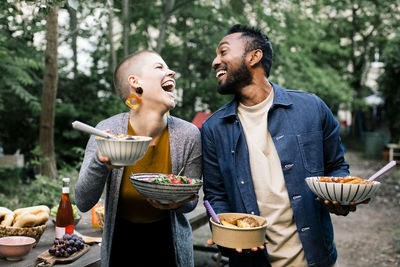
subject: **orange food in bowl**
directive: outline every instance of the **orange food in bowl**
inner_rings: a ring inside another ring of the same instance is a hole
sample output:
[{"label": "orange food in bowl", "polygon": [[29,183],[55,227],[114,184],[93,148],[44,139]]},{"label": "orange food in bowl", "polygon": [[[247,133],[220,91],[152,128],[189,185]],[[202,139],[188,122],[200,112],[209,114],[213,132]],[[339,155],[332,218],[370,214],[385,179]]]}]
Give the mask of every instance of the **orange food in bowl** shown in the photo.
[{"label": "orange food in bowl", "polygon": [[348,176],[344,177],[321,177],[317,180],[315,181],[320,182],[338,183],[353,184],[372,184],[372,182],[370,182],[364,179],[357,177]]}]

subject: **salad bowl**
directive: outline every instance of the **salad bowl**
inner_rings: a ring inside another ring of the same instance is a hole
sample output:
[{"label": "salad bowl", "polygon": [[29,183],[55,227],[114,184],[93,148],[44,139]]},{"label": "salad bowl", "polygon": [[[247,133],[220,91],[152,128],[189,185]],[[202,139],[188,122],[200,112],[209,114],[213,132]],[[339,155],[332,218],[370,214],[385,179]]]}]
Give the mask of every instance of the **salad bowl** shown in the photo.
[{"label": "salad bowl", "polygon": [[170,199],[176,202],[179,202],[187,199],[198,193],[202,185],[202,180],[189,178],[185,176],[181,176],[170,174],[148,173],[139,173],[130,175],[130,180],[132,184],[140,194],[147,198],[158,200],[161,204],[167,204]]}]

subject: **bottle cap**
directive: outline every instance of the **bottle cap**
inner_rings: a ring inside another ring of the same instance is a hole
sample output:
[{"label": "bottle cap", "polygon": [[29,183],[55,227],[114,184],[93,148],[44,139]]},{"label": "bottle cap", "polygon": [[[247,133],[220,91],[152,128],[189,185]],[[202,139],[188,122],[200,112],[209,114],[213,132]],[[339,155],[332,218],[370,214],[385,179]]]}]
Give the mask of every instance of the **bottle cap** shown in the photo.
[{"label": "bottle cap", "polygon": [[70,182],[70,178],[63,178],[63,182],[68,182],[69,183]]}]

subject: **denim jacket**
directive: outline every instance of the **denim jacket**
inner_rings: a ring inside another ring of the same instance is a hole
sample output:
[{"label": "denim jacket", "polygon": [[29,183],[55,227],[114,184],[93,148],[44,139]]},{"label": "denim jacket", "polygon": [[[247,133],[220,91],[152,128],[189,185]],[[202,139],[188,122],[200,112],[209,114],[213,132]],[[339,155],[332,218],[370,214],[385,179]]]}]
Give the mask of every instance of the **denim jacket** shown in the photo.
[{"label": "denim jacket", "polygon": [[[331,266],[336,262],[337,254],[333,236],[333,228],[328,210],[318,201],[305,182],[305,177],[316,176],[343,176],[349,174],[349,166],[344,159],[344,148],[339,137],[339,124],[323,101],[313,94],[292,90],[288,90],[271,83],[274,90],[274,98],[273,103],[268,113],[268,128],[279,156],[287,190],[295,221],[307,261],[309,266],[322,267]],[[223,106],[204,122],[201,129],[203,153],[203,175],[204,181],[203,188],[205,196],[217,213],[236,212],[260,215],[251,176],[248,150],[245,137],[241,123],[237,114],[237,101],[233,100]],[[229,257],[231,266],[270,266],[266,250],[248,254],[238,253],[233,250],[220,248],[224,254]]]}]

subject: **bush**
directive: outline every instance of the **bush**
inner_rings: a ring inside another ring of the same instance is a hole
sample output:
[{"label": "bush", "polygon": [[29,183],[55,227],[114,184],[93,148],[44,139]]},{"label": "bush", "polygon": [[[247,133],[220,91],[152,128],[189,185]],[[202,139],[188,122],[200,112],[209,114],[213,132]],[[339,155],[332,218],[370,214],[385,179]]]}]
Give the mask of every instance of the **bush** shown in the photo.
[{"label": "bush", "polygon": [[64,169],[59,171],[59,178],[53,180],[46,176],[36,175],[36,178],[32,180],[25,180],[17,174],[18,170],[0,168],[0,206],[6,207],[11,210],[23,207],[38,205],[46,205],[50,208],[58,204],[61,198],[62,190],[62,177],[71,177],[70,190],[70,194],[71,202],[74,203],[73,196],[73,187],[76,181],[78,175],[76,170],[66,170]]}]

